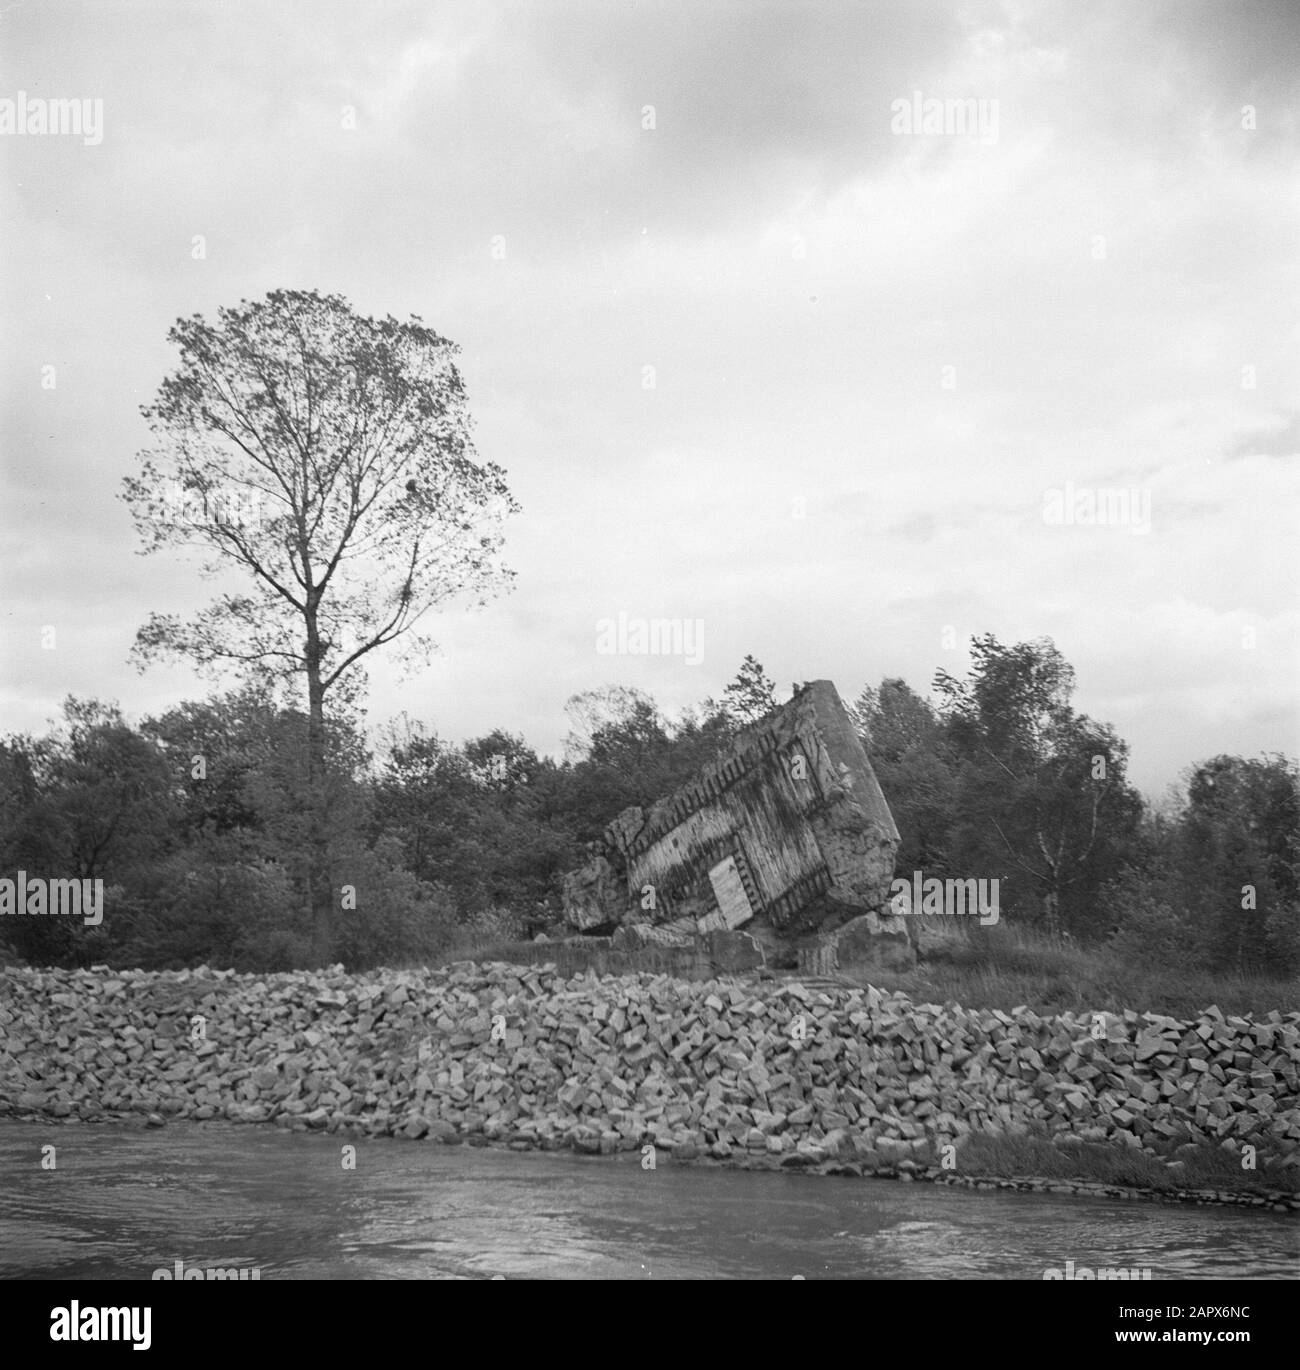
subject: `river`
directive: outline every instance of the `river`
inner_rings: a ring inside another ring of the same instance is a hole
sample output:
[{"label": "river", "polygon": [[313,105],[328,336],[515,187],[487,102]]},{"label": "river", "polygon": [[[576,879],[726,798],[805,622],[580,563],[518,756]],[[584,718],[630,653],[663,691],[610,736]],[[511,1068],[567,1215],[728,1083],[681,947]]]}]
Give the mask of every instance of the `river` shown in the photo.
[{"label": "river", "polygon": [[[661,1160],[651,1172],[636,1153],[604,1158],[378,1140],[357,1141],[356,1169],[341,1166],[343,1138],[253,1126],[174,1124],[161,1129],[0,1122],[0,1278],[148,1279],[158,1267],[256,1267],[266,1279],[584,1278],[589,1279],[751,1278],[1042,1279],[1044,1270],[1066,1266],[1148,1268],[1152,1279],[1295,1278],[1300,1267],[1300,1226],[1291,1215],[1250,1209],[967,1190],[917,1183],[733,1170]],[[55,1170],[40,1167],[44,1145],[54,1145]]]}]

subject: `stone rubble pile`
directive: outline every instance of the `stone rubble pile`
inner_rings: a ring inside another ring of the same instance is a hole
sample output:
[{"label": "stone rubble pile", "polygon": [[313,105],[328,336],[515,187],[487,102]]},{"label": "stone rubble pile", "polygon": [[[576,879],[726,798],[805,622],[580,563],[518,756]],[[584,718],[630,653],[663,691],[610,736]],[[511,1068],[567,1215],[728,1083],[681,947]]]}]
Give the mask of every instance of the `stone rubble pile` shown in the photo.
[{"label": "stone rubble pile", "polygon": [[208,971],[0,970],[0,1113],[93,1120],[122,1115],[258,1122],[351,1135],[384,1135],[610,1153],[655,1144],[676,1156],[808,1165],[846,1159],[916,1170],[915,1159],[973,1132],[1020,1133],[1039,1126],[1061,1141],[1108,1142],[1176,1160],[1180,1148],[1209,1141],[1235,1154],[1254,1146],[1260,1168],[1300,1166],[1300,1014],[1274,1012],[1253,1021],[1208,1010],[1193,1022],[1148,1014],[1052,1016],[919,1004],[872,989],[810,989],[795,983],[684,980],[652,975],[562,978],[553,967],[457,964],[446,969],[348,974],[341,969],[260,976]]}]

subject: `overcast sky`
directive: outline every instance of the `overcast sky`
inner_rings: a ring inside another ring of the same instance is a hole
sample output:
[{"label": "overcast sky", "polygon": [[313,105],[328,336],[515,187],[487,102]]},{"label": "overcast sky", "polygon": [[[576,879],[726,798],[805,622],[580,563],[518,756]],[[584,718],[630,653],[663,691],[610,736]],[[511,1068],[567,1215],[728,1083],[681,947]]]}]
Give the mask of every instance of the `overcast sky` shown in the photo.
[{"label": "overcast sky", "polygon": [[[720,691],[749,652],[781,683],[829,676],[847,698],[891,675],[927,692],[937,668],[961,674],[971,634],[1052,638],[1078,675],[1077,705],[1131,742],[1131,778],[1155,796],[1187,766],[1219,752],[1297,751],[1299,432],[1300,7],[1291,0],[1232,3],[555,3],[40,3],[0,12],[0,98],[102,99],[102,137],[2,135],[3,619],[0,732],[42,730],[66,694],[116,699],[134,719],[213,688],[181,667],[135,672],[125,658],[150,611],[187,612],[211,592],[182,554],[142,558],[119,490],[151,436],[138,412],[175,362],[165,336],[172,321],[286,286],[341,293],[363,314],[417,315],[460,346],[480,457],[502,464],[522,509],[506,530],[515,589],[486,609],[441,617],[438,654],[412,678],[371,666],[371,723],[405,711],[456,740],[504,726],[546,752],[562,747],[569,695],[612,682],[647,689],[671,712]],[[597,623],[619,616],[703,621],[703,656],[599,654]],[[1052,522],[1053,492],[1130,491],[1127,523]],[[983,100],[984,128],[905,129],[915,100]]]}]

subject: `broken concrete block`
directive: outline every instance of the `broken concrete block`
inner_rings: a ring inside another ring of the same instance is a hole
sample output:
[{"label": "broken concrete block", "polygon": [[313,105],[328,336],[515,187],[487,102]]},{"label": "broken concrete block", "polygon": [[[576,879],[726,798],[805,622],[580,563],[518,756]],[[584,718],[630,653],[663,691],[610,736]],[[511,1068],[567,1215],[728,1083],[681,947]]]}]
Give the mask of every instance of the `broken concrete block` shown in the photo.
[{"label": "broken concrete block", "polygon": [[656,926],[649,923],[631,923],[617,929],[611,941],[611,947],[615,950],[638,950],[650,944],[665,947],[689,947],[693,941],[693,930],[671,925]]},{"label": "broken concrete block", "polygon": [[909,928],[904,918],[887,910],[880,913],[870,911],[853,919],[820,940],[822,946],[833,953],[833,967],[838,968],[859,965],[888,969],[907,969],[915,963],[915,950],[909,938]]},{"label": "broken concrete block", "polygon": [[614,869],[603,855],[597,854],[581,868],[565,875],[562,894],[566,920],[576,929],[583,932],[620,921],[616,913],[621,913],[623,887]]},{"label": "broken concrete block", "polygon": [[[606,827],[600,851],[564,881],[565,920],[579,932],[640,924],[692,924],[700,935],[732,933],[743,926],[759,940],[791,941],[871,914],[854,937],[877,935],[911,949],[907,923],[887,906],[899,834],[872,768],[832,682],[822,680],[806,685],[785,705],[743,731],[686,785],[648,808],[625,809]],[[647,909],[646,890],[654,892]]]}]

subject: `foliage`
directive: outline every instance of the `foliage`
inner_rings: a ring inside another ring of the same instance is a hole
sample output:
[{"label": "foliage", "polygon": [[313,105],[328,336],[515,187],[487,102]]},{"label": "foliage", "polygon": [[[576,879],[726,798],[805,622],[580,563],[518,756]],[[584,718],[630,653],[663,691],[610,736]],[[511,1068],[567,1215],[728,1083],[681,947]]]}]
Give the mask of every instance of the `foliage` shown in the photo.
[{"label": "foliage", "polygon": [[935,681],[946,738],[956,763],[955,813],[948,858],[962,875],[999,875],[1004,913],[1018,920],[1040,924],[1050,933],[1067,931],[1090,938],[1101,935],[1098,890],[1107,874],[1132,855],[1142,800],[1126,781],[1127,747],[1110,728],[1075,712],[1069,704],[1075,674],[1048,639],[1006,647],[990,634],[972,639],[973,666],[969,680],[960,681],[940,670]]},{"label": "foliage", "polygon": [[496,566],[501,518],[515,509],[499,466],[475,462],[463,383],[454,361],[458,348],[419,321],[361,318],[338,296],[275,290],[262,301],[219,310],[215,326],[196,316],[176,322],[169,335],[181,362],[142,411],[160,444],[142,455],[141,475],[126,478],[124,495],[147,553],[185,544],[203,549],[210,573],[233,564],[249,576],[249,592],[221,596],[190,625],[156,614],[137,639],[141,657],[176,651],[202,664],[236,662],[276,678],[306,673],[326,694],[362,656],[403,636],[418,647],[426,611],[453,596],[482,600],[506,574]]},{"label": "foliage", "polygon": [[[574,730],[563,761],[539,755],[520,737],[499,728],[458,745],[408,720],[388,728],[372,758],[356,717],[339,712],[326,727],[323,765],[312,783],[309,717],[282,692],[252,684],[130,725],[114,705],[70,699],[48,736],[0,739],[0,872],[105,880],[105,923],[95,929],[52,918],[0,919],[8,954],[39,963],[174,966],[202,963],[272,971],[319,961],[321,928],[311,882],[328,893],[325,955],[354,967],[416,963],[531,937],[559,921],[562,878],[623,806],[649,804],[681,784],[735,737],[737,714],[709,701],[670,720],[647,694],[615,687],[571,700]],[[897,868],[948,878],[1003,876],[1000,925],[976,929],[893,981],[918,995],[1059,1008],[1137,1007],[1176,1012],[1214,1002],[1273,1007],[1277,980],[1300,972],[1300,786],[1294,761],[1217,756],[1189,771],[1177,800],[1148,811],[1125,782],[1126,746],[1108,729],[1069,708],[1072,674],[1049,642],[1008,647],[978,639],[969,680],[942,680],[938,707],[895,677],[863,690],[850,710],[902,833]],[[752,681],[762,668],[749,657],[736,682]],[[1044,917],[1056,895],[1057,928]]]}]

